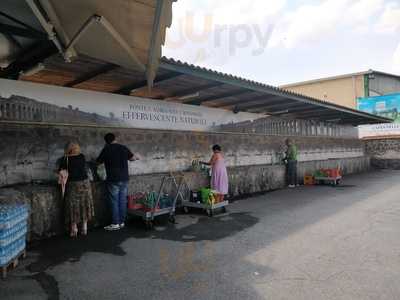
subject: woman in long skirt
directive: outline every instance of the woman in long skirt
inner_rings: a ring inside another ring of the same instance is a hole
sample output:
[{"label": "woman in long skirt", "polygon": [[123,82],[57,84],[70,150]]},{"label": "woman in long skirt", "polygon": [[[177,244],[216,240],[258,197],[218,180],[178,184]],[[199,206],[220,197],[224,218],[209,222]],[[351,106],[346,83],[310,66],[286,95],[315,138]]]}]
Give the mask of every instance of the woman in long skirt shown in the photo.
[{"label": "woman in long skirt", "polygon": [[203,162],[203,163],[211,166],[212,173],[211,176],[211,189],[217,193],[216,198],[216,202],[222,202],[226,194],[228,194],[228,178],[227,171],[221,147],[218,145],[214,145],[212,148],[213,154],[209,162]]},{"label": "woman in long skirt", "polygon": [[59,167],[59,173],[63,175],[61,181],[66,181],[65,194],[65,220],[66,224],[70,230],[70,237],[76,237],[78,233],[78,225],[80,225],[82,235],[87,235],[87,224],[94,216],[94,209],[92,193],[90,183],[87,174],[85,156],[81,152],[80,147],[78,143],[71,142],[67,144],[65,151],[65,156],[61,160]]}]

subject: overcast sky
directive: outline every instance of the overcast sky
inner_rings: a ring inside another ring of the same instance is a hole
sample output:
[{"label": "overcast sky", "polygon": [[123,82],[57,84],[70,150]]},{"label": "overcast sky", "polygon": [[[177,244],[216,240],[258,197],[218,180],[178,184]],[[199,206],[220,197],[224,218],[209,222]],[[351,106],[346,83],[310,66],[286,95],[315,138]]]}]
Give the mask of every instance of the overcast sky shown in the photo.
[{"label": "overcast sky", "polygon": [[277,85],[372,69],[400,74],[400,0],[244,0],[178,0],[173,7],[173,24],[167,33],[167,40],[163,50],[163,55],[213,69],[270,84]]}]

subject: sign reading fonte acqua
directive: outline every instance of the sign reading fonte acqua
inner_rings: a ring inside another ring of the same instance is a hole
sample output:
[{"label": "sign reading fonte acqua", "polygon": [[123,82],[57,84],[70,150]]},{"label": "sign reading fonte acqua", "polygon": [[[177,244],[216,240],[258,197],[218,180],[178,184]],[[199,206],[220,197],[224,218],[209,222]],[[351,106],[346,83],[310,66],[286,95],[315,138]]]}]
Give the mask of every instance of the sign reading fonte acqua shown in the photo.
[{"label": "sign reading fonte acqua", "polygon": [[264,116],[259,114],[243,113],[234,113],[230,111],[201,106],[195,106],[157,100],[126,96],[39,84],[28,82],[0,79],[0,120],[29,121],[49,123],[78,124],[140,128],[178,130],[212,131],[219,125],[253,120]]},{"label": "sign reading fonte acqua", "polygon": [[202,112],[196,112],[188,110],[175,108],[171,108],[167,106],[163,105],[159,105],[129,104],[129,111],[122,111],[122,119],[127,120],[150,121],[163,123],[186,124],[202,125],[207,126],[207,119],[205,119]]}]

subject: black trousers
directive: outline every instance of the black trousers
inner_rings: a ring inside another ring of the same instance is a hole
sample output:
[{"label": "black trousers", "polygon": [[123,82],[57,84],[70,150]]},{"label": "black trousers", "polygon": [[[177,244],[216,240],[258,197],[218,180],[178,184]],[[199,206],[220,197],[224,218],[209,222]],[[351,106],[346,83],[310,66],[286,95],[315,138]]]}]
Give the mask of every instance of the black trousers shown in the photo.
[{"label": "black trousers", "polygon": [[297,161],[288,161],[287,164],[287,180],[289,185],[297,185]]}]

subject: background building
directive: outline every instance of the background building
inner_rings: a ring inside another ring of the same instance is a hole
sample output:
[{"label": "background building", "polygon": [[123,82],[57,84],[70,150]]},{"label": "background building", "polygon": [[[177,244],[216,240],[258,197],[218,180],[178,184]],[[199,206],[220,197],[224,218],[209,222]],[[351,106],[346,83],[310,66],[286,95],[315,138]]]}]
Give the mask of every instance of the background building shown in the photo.
[{"label": "background building", "polygon": [[363,72],[355,73],[319,79],[290,84],[281,86],[281,88],[297,93],[306,95],[315,98],[356,109],[359,109],[358,100],[365,98],[400,93],[400,75],[397,75],[371,70]]}]

